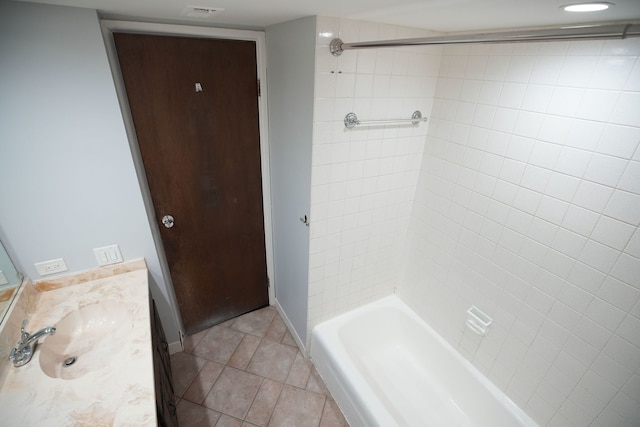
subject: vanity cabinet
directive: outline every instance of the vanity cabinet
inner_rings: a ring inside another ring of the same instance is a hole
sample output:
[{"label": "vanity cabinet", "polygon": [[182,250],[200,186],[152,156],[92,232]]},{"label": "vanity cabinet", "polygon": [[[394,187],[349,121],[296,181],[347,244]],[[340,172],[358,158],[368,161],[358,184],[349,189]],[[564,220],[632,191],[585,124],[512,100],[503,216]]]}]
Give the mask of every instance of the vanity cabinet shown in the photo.
[{"label": "vanity cabinet", "polygon": [[157,420],[160,427],[169,427],[178,426],[174,392],[172,384],[172,378],[169,354],[167,341],[157,311],[154,300],[150,298],[151,316],[151,328],[154,370],[156,401]]}]

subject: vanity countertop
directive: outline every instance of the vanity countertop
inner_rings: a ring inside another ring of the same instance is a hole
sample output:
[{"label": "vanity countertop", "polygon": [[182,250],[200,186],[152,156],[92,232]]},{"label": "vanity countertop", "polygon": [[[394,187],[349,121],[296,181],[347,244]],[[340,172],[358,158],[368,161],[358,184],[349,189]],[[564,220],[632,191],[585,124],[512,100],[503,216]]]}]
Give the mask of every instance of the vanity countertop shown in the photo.
[{"label": "vanity countertop", "polygon": [[[126,332],[107,339],[101,334],[103,345],[109,351],[101,353],[101,344],[94,344],[87,350],[92,357],[79,356],[75,365],[65,369],[87,369],[86,373],[71,379],[54,378],[44,373],[40,359],[47,340],[55,335],[41,338],[31,361],[24,366],[15,369],[2,350],[0,365],[0,426],[156,426],[156,412],[148,285],[148,272],[144,259],[96,269],[63,278],[33,283],[27,282],[20,291],[0,331],[0,347],[4,347],[8,341],[14,347],[23,318],[28,318],[27,331],[32,333],[46,326],[57,326],[56,334],[65,334],[56,324],[70,314],[97,303],[99,307],[118,307],[118,313],[125,313],[125,326],[114,321],[113,328],[125,328]],[[81,366],[85,361],[92,366]]]}]

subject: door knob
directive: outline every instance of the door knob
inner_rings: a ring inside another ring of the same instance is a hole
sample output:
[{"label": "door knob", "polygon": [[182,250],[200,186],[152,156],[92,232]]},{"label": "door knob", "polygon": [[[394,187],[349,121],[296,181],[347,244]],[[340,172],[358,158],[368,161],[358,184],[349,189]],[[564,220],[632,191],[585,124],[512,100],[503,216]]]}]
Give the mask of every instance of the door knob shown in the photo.
[{"label": "door knob", "polygon": [[171,228],[173,227],[175,222],[173,217],[170,215],[166,215],[162,218],[162,222],[166,228]]}]

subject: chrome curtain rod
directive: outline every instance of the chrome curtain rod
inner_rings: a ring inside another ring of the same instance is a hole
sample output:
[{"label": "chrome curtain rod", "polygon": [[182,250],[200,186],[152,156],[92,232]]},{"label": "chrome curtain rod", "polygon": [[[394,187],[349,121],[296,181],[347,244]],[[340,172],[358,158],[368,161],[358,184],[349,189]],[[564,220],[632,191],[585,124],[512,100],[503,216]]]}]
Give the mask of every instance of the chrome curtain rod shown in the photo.
[{"label": "chrome curtain rod", "polygon": [[423,117],[420,111],[416,110],[409,119],[393,119],[371,120],[359,120],[356,114],[352,112],[347,114],[344,119],[344,123],[346,128],[351,129],[358,125],[373,124],[392,124],[409,122],[413,125],[416,125],[423,121],[427,121],[429,119],[427,117]]},{"label": "chrome curtain rod", "polygon": [[623,39],[627,37],[640,36],[640,24],[627,24],[599,25],[590,25],[576,26],[554,29],[524,30],[474,34],[450,35],[406,39],[345,43],[340,38],[334,38],[330,44],[330,51],[335,56],[341,55],[343,51],[347,50],[369,48],[453,44],[488,43],[523,42],[569,40],[598,39],[606,38]]}]

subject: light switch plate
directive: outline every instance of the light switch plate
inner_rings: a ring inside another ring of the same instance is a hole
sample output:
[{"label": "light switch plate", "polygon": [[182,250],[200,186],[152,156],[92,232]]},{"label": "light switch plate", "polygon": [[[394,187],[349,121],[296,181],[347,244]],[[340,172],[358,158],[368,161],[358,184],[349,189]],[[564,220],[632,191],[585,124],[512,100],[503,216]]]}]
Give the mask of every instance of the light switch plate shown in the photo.
[{"label": "light switch plate", "polygon": [[93,251],[99,266],[104,266],[118,263],[123,262],[123,259],[121,253],[117,244],[113,245],[98,248],[94,248]]},{"label": "light switch plate", "polygon": [[53,274],[55,273],[67,271],[68,269],[63,259],[59,258],[54,260],[46,261],[34,264],[38,273],[42,276]]}]

